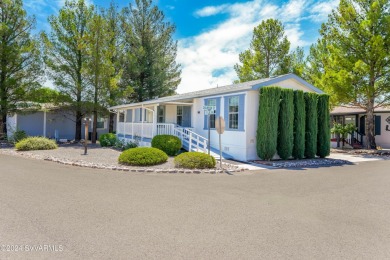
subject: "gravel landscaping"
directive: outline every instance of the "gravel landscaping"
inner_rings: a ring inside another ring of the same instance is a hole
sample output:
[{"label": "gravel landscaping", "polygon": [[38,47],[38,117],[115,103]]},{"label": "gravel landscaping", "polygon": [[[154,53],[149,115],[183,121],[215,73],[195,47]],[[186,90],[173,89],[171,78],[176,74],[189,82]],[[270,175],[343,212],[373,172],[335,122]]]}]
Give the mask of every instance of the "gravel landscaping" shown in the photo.
[{"label": "gravel landscaping", "polygon": [[[174,157],[169,157],[167,162],[159,165],[143,167],[139,166],[138,167],[132,166],[122,165],[118,163],[118,158],[121,152],[112,148],[100,147],[100,145],[90,145],[88,148],[88,154],[84,156],[84,147],[80,144],[67,144],[65,145],[60,145],[58,149],[52,150],[46,150],[22,152],[15,151],[13,147],[0,148],[0,154],[19,156],[41,160],[51,161],[67,165],[100,169],[106,169],[137,172],[153,172],[176,173],[208,173],[223,172],[223,170],[218,168],[214,169],[179,169],[174,167]],[[231,164],[224,163],[224,168],[230,172],[241,171],[241,169]]]},{"label": "gravel landscaping", "polygon": [[288,160],[268,161],[264,161],[260,160],[254,161],[252,163],[265,165],[280,168],[299,168],[310,167],[327,166],[340,165],[351,164],[349,161],[337,159],[323,158],[319,158],[317,159],[312,159],[292,160]]}]

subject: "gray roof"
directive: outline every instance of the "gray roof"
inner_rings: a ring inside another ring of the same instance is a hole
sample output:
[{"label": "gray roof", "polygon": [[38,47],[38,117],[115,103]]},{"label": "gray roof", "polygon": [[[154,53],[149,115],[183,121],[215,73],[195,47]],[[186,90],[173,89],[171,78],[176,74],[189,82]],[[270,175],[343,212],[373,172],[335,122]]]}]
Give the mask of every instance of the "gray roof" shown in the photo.
[{"label": "gray roof", "polygon": [[196,98],[232,93],[250,90],[257,90],[264,86],[269,86],[278,82],[289,79],[293,78],[315,92],[319,93],[323,93],[322,91],[310,84],[294,74],[286,74],[280,76],[256,80],[240,83],[224,86],[213,88],[192,92],[170,96],[160,98],[143,102],[120,105],[109,108],[113,110],[129,107],[155,104],[169,102],[176,102]]},{"label": "gray roof", "polygon": [[[343,115],[362,114],[366,114],[366,111],[363,109],[359,107],[347,106],[337,106],[336,108],[335,106],[331,112],[331,115]],[[386,112],[390,112],[390,106],[383,106],[381,107],[375,108],[374,112],[381,113]]]}]

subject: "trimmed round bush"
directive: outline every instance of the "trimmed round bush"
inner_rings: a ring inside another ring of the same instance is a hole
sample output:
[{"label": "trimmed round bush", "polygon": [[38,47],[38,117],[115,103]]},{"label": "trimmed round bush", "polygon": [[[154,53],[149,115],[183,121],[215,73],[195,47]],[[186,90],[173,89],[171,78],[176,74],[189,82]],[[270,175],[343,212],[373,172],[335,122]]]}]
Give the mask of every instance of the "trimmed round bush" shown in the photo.
[{"label": "trimmed round bush", "polygon": [[128,165],[137,166],[149,166],[161,164],[167,161],[168,157],[166,153],[156,148],[146,147],[139,147],[137,148],[133,148],[125,151],[121,153],[118,159],[119,163]]},{"label": "trimmed round bush", "polygon": [[173,156],[177,154],[181,148],[182,146],[181,140],[176,136],[170,135],[158,135],[153,138],[151,143],[152,147],[159,149],[163,151],[167,154],[171,156]]},{"label": "trimmed round bush", "polygon": [[102,134],[99,138],[100,145],[103,147],[110,147],[115,145],[117,140],[117,138],[115,134],[111,133],[105,133],[107,134]]},{"label": "trimmed round bush", "polygon": [[58,147],[55,141],[44,137],[28,137],[18,142],[15,146],[16,150],[21,151],[41,150],[48,150],[55,149]]},{"label": "trimmed round bush", "polygon": [[216,162],[215,158],[207,154],[199,152],[187,152],[179,155],[175,157],[174,162],[176,167],[178,168],[197,169],[214,168],[216,164]]}]

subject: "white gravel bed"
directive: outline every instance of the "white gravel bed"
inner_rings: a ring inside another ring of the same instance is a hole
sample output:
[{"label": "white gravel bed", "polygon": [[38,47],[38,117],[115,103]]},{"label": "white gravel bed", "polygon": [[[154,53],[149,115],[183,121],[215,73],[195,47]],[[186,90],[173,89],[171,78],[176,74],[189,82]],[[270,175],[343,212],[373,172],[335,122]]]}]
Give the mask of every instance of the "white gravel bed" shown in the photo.
[{"label": "white gravel bed", "polygon": [[346,160],[337,159],[325,158],[318,158],[316,159],[311,159],[295,160],[291,160],[269,161],[252,161],[255,162],[253,163],[266,165],[279,168],[298,168],[309,167],[326,166],[339,165],[350,164],[352,163]]},{"label": "white gravel bed", "polygon": [[86,167],[100,169],[105,169],[136,172],[152,172],[175,173],[211,173],[222,172],[227,169],[230,172],[236,172],[245,170],[237,167],[235,165],[224,163],[224,170],[219,168],[211,169],[180,169],[174,167],[173,157],[169,157],[167,162],[159,165],[143,167],[139,167],[122,165],[118,163],[118,158],[121,152],[111,148],[103,148],[99,146],[92,146],[88,148],[88,154],[84,156],[84,149],[82,145],[65,145],[53,150],[25,151],[22,152],[16,151],[12,148],[0,148],[0,154],[4,154],[16,156],[21,156],[34,159],[50,161],[62,164],[82,167]]}]

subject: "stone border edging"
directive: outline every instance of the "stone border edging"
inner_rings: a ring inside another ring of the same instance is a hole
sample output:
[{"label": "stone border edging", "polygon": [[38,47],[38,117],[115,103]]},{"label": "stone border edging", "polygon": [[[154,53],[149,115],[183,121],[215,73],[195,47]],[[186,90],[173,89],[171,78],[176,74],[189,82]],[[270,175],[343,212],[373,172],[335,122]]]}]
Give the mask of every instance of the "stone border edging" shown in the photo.
[{"label": "stone border edging", "polygon": [[246,169],[241,169],[232,164],[222,163],[227,166],[227,169],[185,169],[175,168],[169,169],[147,168],[137,168],[122,166],[108,165],[96,163],[87,162],[79,160],[80,161],[74,161],[65,159],[61,159],[56,157],[50,156],[45,156],[35,155],[29,152],[19,152],[12,150],[1,150],[0,148],[0,153],[9,155],[14,156],[20,156],[32,159],[42,160],[49,161],[65,165],[80,167],[90,168],[95,169],[100,169],[122,171],[128,172],[149,173],[185,173],[189,174],[196,173],[194,174],[207,173],[222,173],[226,171],[231,172],[240,172]]}]

